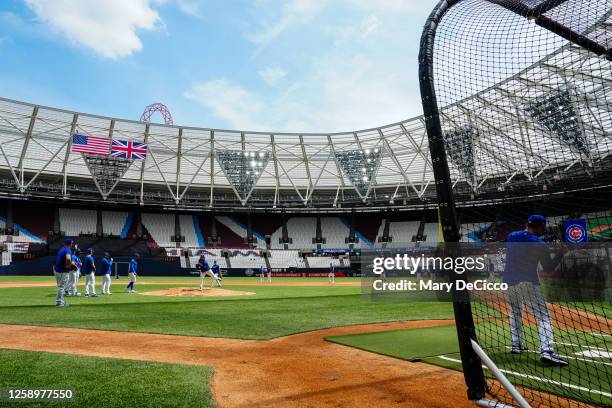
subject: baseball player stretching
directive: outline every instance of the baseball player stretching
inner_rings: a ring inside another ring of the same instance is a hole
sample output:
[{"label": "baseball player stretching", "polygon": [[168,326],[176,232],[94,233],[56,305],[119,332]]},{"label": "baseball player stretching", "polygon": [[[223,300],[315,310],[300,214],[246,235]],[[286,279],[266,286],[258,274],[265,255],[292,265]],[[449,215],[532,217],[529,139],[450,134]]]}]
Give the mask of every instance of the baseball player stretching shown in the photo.
[{"label": "baseball player stretching", "polygon": [[95,291],[95,274],[96,270],[95,261],[93,257],[93,249],[89,248],[87,252],[89,252],[85,260],[84,268],[85,278],[85,297],[98,297]]},{"label": "baseball player stretching", "polygon": [[110,289],[111,283],[111,271],[113,262],[113,258],[111,258],[109,253],[106,252],[101,262],[102,278],[102,295],[111,295]]},{"label": "baseball player stretching", "polygon": [[512,342],[511,354],[519,354],[529,350],[523,343],[523,306],[526,306],[536,319],[539,334],[540,348],[540,361],[547,366],[565,366],[569,363],[553,351],[553,331],[552,322],[545,299],[541,291],[537,267],[542,266],[543,271],[551,272],[559,265],[564,251],[560,251],[551,259],[548,247],[540,237],[546,230],[546,220],[543,216],[535,214],[529,217],[525,230],[517,231],[510,233],[507,238],[507,251],[505,267],[503,274],[503,282],[508,284],[509,288],[507,293],[510,312],[510,325]]},{"label": "baseball player stretching", "polygon": [[213,281],[210,286],[213,287],[216,280],[218,286],[220,287],[221,285],[220,281],[222,280],[220,273],[220,268],[216,260],[214,260],[211,269],[214,276]]},{"label": "baseball player stretching", "polygon": [[333,264],[334,263],[330,263],[330,269],[328,275],[328,280],[330,284],[331,284],[335,283],[335,268]]},{"label": "baseball player stretching", "polygon": [[130,280],[129,284],[127,285],[126,290],[129,293],[134,293],[136,292],[134,288],[135,283],[137,278],[138,266],[138,261],[140,257],[139,253],[134,253],[132,259],[130,260],[129,267],[128,276]]},{"label": "baseball player stretching", "polygon": [[62,247],[58,251],[53,268],[53,270],[56,280],[57,287],[56,306],[61,307],[65,307],[69,306],[65,301],[64,297],[65,293],[65,290],[69,280],[69,272],[72,266],[72,252],[71,247],[74,241],[67,239]]}]

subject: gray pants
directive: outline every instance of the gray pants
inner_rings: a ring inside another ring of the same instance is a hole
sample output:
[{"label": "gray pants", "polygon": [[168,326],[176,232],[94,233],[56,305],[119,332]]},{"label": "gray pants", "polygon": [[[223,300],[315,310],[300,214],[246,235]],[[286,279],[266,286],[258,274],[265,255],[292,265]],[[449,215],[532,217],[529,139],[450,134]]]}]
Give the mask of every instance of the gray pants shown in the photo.
[{"label": "gray pants", "polygon": [[56,305],[61,306],[65,305],[64,294],[69,282],[69,272],[58,273],[60,272],[54,272],[56,279],[57,288]]},{"label": "gray pants", "polygon": [[71,271],[69,274],[69,281],[67,289],[67,292],[72,296],[76,296],[78,292],[78,283],[80,275],[80,270],[74,270],[76,271]]},{"label": "gray pants", "polygon": [[508,300],[510,308],[510,323],[512,342],[512,346],[517,347],[523,344],[523,304],[527,309],[534,316],[538,328],[541,352],[553,352],[553,333],[552,320],[549,313],[546,302],[539,285],[535,285],[527,282],[524,282],[513,286],[508,289]]}]

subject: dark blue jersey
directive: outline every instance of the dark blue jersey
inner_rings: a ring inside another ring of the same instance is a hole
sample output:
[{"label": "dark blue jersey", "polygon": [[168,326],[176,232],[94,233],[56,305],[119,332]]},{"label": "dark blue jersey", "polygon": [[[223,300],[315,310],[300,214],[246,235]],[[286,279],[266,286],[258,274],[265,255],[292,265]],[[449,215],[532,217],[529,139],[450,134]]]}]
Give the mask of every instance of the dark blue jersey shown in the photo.
[{"label": "dark blue jersey", "polygon": [[197,268],[202,272],[205,272],[210,270],[210,267],[207,261],[205,260],[200,259],[198,262]]},{"label": "dark blue jersey", "polygon": [[72,262],[76,265],[77,269],[79,269],[80,270],[82,266],[82,262],[80,258],[80,257],[75,254],[72,254],[71,256]]},{"label": "dark blue jersey", "polygon": [[72,261],[72,252],[70,248],[64,246],[58,250],[55,260],[55,272],[69,272],[69,267],[66,263],[66,259],[68,258]]},{"label": "dark blue jersey", "polygon": [[95,261],[93,255],[89,254],[85,259],[83,269],[84,273],[87,274],[94,272],[95,272]]},{"label": "dark blue jersey", "polygon": [[216,274],[219,274],[219,269],[220,271],[219,265],[215,263],[216,264],[213,264],[212,268],[212,272]]},{"label": "dark blue jersey", "polygon": [[535,284],[539,284],[538,269],[540,264],[544,271],[550,271],[554,270],[562,257],[557,257],[553,260],[550,256],[550,251],[547,244],[537,235],[526,230],[512,232],[508,235],[506,248],[507,248],[505,268],[503,272],[503,282],[509,285],[515,285],[524,282],[529,282]]},{"label": "dark blue jersey", "polygon": [[111,274],[111,269],[112,263],[113,263],[111,259],[103,258],[101,262],[101,270],[102,274],[106,275]]},{"label": "dark blue jersey", "polygon": [[130,261],[129,266],[129,273],[137,273],[138,271],[138,261],[134,258],[133,257]]}]

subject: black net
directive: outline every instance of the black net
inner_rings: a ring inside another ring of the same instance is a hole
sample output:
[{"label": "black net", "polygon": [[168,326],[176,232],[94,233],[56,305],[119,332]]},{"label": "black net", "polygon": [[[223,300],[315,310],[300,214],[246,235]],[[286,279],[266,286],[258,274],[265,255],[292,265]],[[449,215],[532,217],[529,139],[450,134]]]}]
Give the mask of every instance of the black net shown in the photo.
[{"label": "black net", "polygon": [[[446,239],[488,247],[490,263],[488,279],[510,283],[508,291],[471,293],[471,312],[479,345],[533,406],[612,406],[612,66],[612,0],[465,0],[440,3],[425,29],[421,53],[421,86],[440,204],[441,222]],[[483,369],[487,398],[509,404],[516,403],[487,369]],[[518,243],[537,239],[544,240],[522,247]]]}]

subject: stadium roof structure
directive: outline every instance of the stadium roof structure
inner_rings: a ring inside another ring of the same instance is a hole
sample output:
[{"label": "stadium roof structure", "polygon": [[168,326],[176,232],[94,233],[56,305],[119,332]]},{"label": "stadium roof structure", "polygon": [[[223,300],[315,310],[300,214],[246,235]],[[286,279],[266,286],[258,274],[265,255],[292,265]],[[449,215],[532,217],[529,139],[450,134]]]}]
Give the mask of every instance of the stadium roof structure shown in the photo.
[{"label": "stadium roof structure", "polygon": [[[256,132],[175,126],[112,118],[47,107],[0,98],[0,190],[10,195],[41,196],[83,200],[150,204],[191,208],[223,207],[284,208],[298,209],[405,205],[434,203],[435,191],[424,118],[418,117],[371,129],[333,133]],[[461,197],[486,197],[504,193],[504,188],[511,179],[514,187],[522,180],[526,190],[533,194],[550,180],[562,181],[565,175],[591,177],[593,167],[610,169],[612,146],[612,112],[600,110],[602,99],[612,105],[612,62],[603,55],[595,55],[547,31],[554,46],[544,58],[523,56],[521,68],[509,73],[503,81],[487,84],[470,95],[459,95],[448,102],[441,112],[454,187]],[[71,135],[75,133],[148,143],[147,160],[122,162],[99,160],[70,151]],[[607,13],[592,20],[588,29],[609,51],[612,40],[612,16]],[[572,87],[562,86],[565,75],[572,75]]]}]

